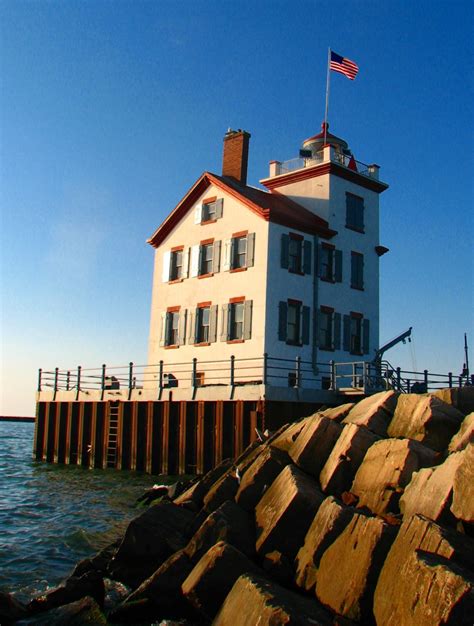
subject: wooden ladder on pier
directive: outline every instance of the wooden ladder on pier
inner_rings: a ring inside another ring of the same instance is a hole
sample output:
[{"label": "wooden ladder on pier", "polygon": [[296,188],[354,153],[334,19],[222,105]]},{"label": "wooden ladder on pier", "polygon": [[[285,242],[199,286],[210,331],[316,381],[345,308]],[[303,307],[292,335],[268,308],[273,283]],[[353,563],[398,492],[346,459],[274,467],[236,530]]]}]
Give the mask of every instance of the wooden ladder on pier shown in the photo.
[{"label": "wooden ladder on pier", "polygon": [[107,467],[115,468],[117,460],[118,431],[119,413],[119,402],[115,403],[109,403],[109,425],[107,437]]}]

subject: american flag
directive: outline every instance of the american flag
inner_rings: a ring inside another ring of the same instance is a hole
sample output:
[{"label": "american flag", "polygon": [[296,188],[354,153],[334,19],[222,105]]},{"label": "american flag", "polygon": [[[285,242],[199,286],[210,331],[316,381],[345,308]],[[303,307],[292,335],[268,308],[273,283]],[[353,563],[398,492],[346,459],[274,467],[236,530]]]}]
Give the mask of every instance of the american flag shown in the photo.
[{"label": "american flag", "polygon": [[330,70],[332,70],[343,74],[347,77],[352,80],[356,77],[359,68],[356,63],[331,51],[330,64]]}]

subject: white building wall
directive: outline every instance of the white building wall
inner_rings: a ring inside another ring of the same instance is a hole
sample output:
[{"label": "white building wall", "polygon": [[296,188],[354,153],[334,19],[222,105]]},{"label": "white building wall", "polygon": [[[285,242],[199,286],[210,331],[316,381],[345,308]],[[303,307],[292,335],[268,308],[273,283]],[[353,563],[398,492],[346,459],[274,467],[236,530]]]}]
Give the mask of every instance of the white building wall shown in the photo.
[{"label": "white building wall", "polygon": [[[156,249],[155,254],[149,347],[149,370],[153,372],[153,384],[157,379],[157,365],[161,359],[167,363],[191,363],[194,356],[198,359],[198,371],[206,368],[199,365],[203,361],[226,361],[220,367],[227,377],[229,373],[228,363],[232,354],[237,359],[256,357],[262,358],[264,350],[265,316],[265,300],[267,269],[268,223],[234,198],[216,186],[210,186],[178,225]],[[233,272],[223,271],[223,243],[221,247],[220,271],[207,278],[191,277],[175,283],[162,282],[164,253],[177,246],[192,247],[204,240],[212,238],[216,241],[223,241],[231,238],[233,233],[245,231],[255,234],[254,265],[243,271]],[[193,324],[196,304],[208,301],[219,306],[218,313],[217,341],[207,346],[197,346],[188,344],[188,330],[185,344],[175,348],[160,347],[160,337],[163,312],[169,307],[179,306],[193,313]],[[229,343],[220,340],[222,317],[222,305],[227,304],[229,299],[242,296],[252,301],[252,338],[241,343]],[[222,217],[211,224],[196,224],[194,207],[205,199],[215,196],[224,200]],[[207,378],[218,376],[219,371],[212,373]],[[173,369],[175,373],[185,368],[181,367]],[[249,370],[247,374],[250,380],[253,372]]]}]

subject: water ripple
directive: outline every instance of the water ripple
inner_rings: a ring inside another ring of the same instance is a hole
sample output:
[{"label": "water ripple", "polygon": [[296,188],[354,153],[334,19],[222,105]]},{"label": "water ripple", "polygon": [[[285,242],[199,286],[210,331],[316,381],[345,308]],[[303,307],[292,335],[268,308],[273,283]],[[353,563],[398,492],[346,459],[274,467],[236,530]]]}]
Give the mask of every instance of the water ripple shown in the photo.
[{"label": "water ripple", "polygon": [[132,506],[138,496],[155,482],[153,478],[144,474],[106,470],[90,470],[78,467],[46,465],[32,461],[32,452],[34,425],[30,423],[16,423],[0,422],[0,591],[13,591],[21,599],[44,591],[50,586],[54,586],[69,574],[77,561],[94,553],[114,540],[122,532],[129,520],[138,513]]}]

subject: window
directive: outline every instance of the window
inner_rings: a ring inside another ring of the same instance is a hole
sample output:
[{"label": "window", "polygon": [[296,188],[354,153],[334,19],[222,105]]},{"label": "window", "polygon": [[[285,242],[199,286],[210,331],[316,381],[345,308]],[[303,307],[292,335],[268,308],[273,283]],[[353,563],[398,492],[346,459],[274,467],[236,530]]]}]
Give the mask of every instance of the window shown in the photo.
[{"label": "window", "polygon": [[370,327],[369,320],[363,317],[361,313],[352,312],[348,315],[344,315],[344,349],[352,354],[360,355],[369,353],[370,333]]},{"label": "window", "polygon": [[254,266],[255,233],[248,233],[246,230],[238,233],[234,233],[232,238],[224,241],[224,250],[223,267],[224,271],[239,271]]},{"label": "window", "polygon": [[230,299],[232,300],[222,308],[222,322],[221,341],[243,341],[251,338],[252,312],[253,303],[252,300],[247,300],[243,297]]},{"label": "window", "polygon": [[310,307],[303,305],[301,301],[288,299],[290,300],[279,302],[279,322],[278,337],[280,341],[283,341],[290,345],[298,345],[309,344],[310,326]]},{"label": "window", "polygon": [[213,273],[213,245],[211,242],[210,244],[202,245],[200,255],[200,264],[199,275],[205,275]]},{"label": "window", "polygon": [[177,280],[181,279],[182,275],[183,263],[183,250],[176,250],[171,252],[170,261],[170,271],[169,280]]},{"label": "window", "polygon": [[333,308],[325,306],[321,306],[318,316],[318,345],[321,350],[336,350],[340,349],[340,330],[341,316],[339,313],[335,313]]},{"label": "window", "polygon": [[160,347],[177,347],[185,343],[187,319],[188,319],[187,310],[182,310],[180,306],[176,306],[167,308],[167,311],[162,313],[161,326],[160,341],[159,343]]},{"label": "window", "polygon": [[196,343],[209,343],[209,337],[210,315],[210,307],[208,306],[206,307],[202,307],[197,309],[197,326]]},{"label": "window", "polygon": [[223,199],[214,197],[205,199],[195,207],[195,216],[194,218],[195,224],[204,224],[209,222],[213,222],[222,217],[223,211]]},{"label": "window", "polygon": [[231,304],[229,314],[230,312],[229,325],[229,340],[236,340],[243,339],[244,306],[243,302]]},{"label": "window", "polygon": [[319,276],[322,280],[330,282],[342,282],[342,250],[336,250],[334,246],[330,244],[322,243],[319,247]]},{"label": "window", "polygon": [[346,192],[346,227],[360,232],[364,232],[364,200],[360,197]]},{"label": "window", "polygon": [[363,290],[364,286],[363,272],[364,268],[364,255],[356,252],[351,252],[351,287],[355,289]]},{"label": "window", "polygon": [[282,234],[281,247],[281,267],[292,273],[301,274],[311,274],[312,245],[310,241],[304,239],[301,235],[294,233]]}]

